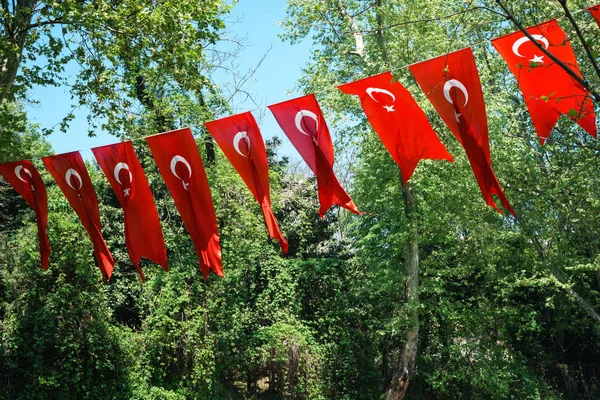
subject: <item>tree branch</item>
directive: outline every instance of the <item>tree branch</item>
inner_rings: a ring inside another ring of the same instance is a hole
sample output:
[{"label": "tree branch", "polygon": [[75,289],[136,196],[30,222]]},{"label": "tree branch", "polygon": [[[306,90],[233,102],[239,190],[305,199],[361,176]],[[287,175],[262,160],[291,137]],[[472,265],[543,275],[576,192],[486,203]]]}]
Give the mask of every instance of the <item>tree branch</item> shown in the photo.
[{"label": "tree branch", "polygon": [[496,2],[503,10],[507,16],[522,33],[545,55],[558,65],[590,93],[596,101],[600,101],[600,94],[593,90],[587,81],[580,76],[573,70],[555,56],[537,41],[517,19],[510,9],[506,6],[502,0],[496,0]]},{"label": "tree branch", "polygon": [[366,34],[378,33],[383,30],[385,30],[396,27],[409,25],[419,23],[434,22],[438,22],[455,17],[456,16],[465,14],[469,12],[479,10],[483,10],[491,12],[500,16],[508,19],[508,16],[491,9],[487,7],[481,6],[474,6],[476,7],[471,7],[464,10],[453,13],[439,17],[419,19],[417,20],[412,20],[395,23],[389,25],[378,27],[377,29],[367,30],[361,31],[361,33]]},{"label": "tree branch", "polygon": [[574,28],[586,52],[587,56],[591,63],[598,77],[600,77],[600,68],[596,60],[596,59],[592,53],[590,48],[573,16],[568,8],[566,0],[558,0],[571,24]]},{"label": "tree branch", "polygon": [[376,12],[376,20],[378,29],[377,30],[377,40],[379,48],[382,53],[382,57],[387,69],[391,69],[392,65],[387,47],[385,44],[385,39],[383,34],[384,16],[381,9],[383,0],[376,0],[377,7]]},{"label": "tree branch", "polygon": [[527,233],[543,263],[549,268],[551,274],[565,291],[585,312],[589,316],[598,323],[600,323],[600,315],[590,302],[585,299],[570,286],[566,283],[567,280],[560,270],[559,270],[548,261],[546,249],[531,228],[523,221],[522,217],[515,217],[515,220],[522,228]]},{"label": "tree branch", "polygon": [[36,28],[38,28],[49,25],[61,24],[65,24],[64,20],[60,19],[54,19],[52,20],[42,21],[34,24],[30,24],[24,28],[25,31]]},{"label": "tree branch", "polygon": [[347,12],[342,3],[341,0],[337,0],[336,5],[341,16],[348,24],[350,26],[351,32],[354,38],[355,42],[356,51],[351,53],[358,55],[363,59],[365,59],[365,48],[362,33],[359,29],[358,25],[352,16]]},{"label": "tree branch", "polygon": [[369,5],[368,6],[352,15],[351,14],[352,18],[355,18],[361,15],[369,10],[379,3],[379,2],[380,1],[376,0]]},{"label": "tree branch", "polygon": [[9,38],[12,38],[13,36],[12,28],[8,20],[10,14],[8,8],[8,0],[2,0],[2,6],[5,11],[4,15],[2,17],[2,24],[5,28],[7,32]]}]

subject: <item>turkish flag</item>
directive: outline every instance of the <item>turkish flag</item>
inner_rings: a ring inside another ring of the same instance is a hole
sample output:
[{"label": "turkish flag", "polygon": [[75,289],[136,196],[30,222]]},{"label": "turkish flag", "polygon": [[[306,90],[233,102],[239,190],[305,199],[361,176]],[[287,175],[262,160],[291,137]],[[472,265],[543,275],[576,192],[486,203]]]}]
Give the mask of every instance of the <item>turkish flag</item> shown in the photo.
[{"label": "turkish flag", "polygon": [[160,172],[164,179],[194,245],[197,256],[200,261],[200,268],[206,281],[211,270],[223,278],[222,258],[218,226],[212,197],[205,169],[195,140],[189,128],[185,128],[147,137],[146,139]]},{"label": "turkish flag", "polygon": [[359,96],[364,111],[373,128],[394,160],[400,168],[404,186],[407,183],[421,159],[429,159],[454,161],[432,128],[426,116],[407,89],[399,82],[393,82],[393,76],[389,71],[381,74],[356,81],[337,87],[344,93]]},{"label": "turkish flag", "polygon": [[492,169],[488,133],[487,117],[481,85],[474,57],[471,49],[468,48],[409,66],[410,71],[446,124],[464,148],[481,190],[486,203],[500,212],[491,195],[496,195],[507,210],[516,215],[513,209],[506,198],[500,185]]},{"label": "turkish flag", "polygon": [[125,239],[129,255],[142,280],[145,281],[145,277],[139,265],[143,257],[161,266],[166,271],[168,270],[167,253],[158,214],[149,185],[141,165],[135,153],[132,143],[129,141],[121,143],[95,148],[92,151],[105,175],[112,187],[123,209],[124,219]]},{"label": "turkish flag", "polygon": [[95,191],[79,151],[42,158],[46,167],[77,214],[89,235],[93,244],[95,257],[103,276],[109,281],[113,270],[115,262],[106,244],[101,232],[99,207]]},{"label": "turkish flag", "polygon": [[288,245],[279,227],[271,208],[269,174],[265,145],[258,126],[254,118],[250,112],[233,116],[204,124],[230,162],[239,174],[255,198],[261,206],[268,232],[270,236],[278,241],[282,249],[283,253],[287,254]]},{"label": "turkish flag", "polygon": [[342,187],[333,171],[334,151],[329,130],[315,96],[311,94],[274,105],[268,106],[281,128],[313,172],[317,178],[318,193],[320,205],[319,213],[322,219],[328,210],[334,203],[356,214],[361,214],[350,197]]},{"label": "turkish flag", "polygon": [[38,231],[38,236],[41,258],[41,265],[43,269],[48,269],[49,264],[50,248],[47,232],[48,210],[46,189],[43,181],[39,173],[29,160],[20,161],[0,164],[0,172],[11,186],[20,194],[34,211],[36,216]]},{"label": "turkish flag", "polygon": [[[516,78],[522,93],[540,141],[543,145],[562,114],[566,115],[595,138],[597,133],[593,103],[590,93],[557,64],[542,53],[522,32],[518,31],[508,35],[492,40],[492,44],[505,60],[509,68]],[[577,75],[582,76],[574,53],[566,33],[561,29],[555,19],[527,29],[532,36],[551,53],[574,71]]]},{"label": "turkish flag", "polygon": [[596,22],[599,27],[600,27],[600,5],[596,5],[588,8],[587,9],[590,13]]}]

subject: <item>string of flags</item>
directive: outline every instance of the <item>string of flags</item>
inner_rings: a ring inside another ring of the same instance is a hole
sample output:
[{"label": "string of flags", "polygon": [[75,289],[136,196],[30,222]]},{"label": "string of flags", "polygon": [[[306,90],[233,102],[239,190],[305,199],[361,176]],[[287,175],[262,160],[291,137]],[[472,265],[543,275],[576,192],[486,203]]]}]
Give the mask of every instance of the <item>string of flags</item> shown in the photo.
[{"label": "string of flags", "polygon": [[[504,208],[516,216],[492,168],[487,119],[482,88],[472,48],[461,50],[411,65],[409,69],[433,106],[464,149],[486,203],[501,213],[494,200],[495,195]],[[222,277],[223,271],[219,233],[213,201],[205,169],[194,138],[189,127],[147,137],[145,139],[193,243],[203,276],[207,279],[210,271]],[[524,32],[518,31],[492,40],[492,44],[504,59],[517,80],[541,144],[545,142],[561,115],[566,115],[594,137],[598,134],[591,94],[559,65],[546,57]],[[400,169],[403,185],[408,182],[420,160],[425,159],[455,161],[436,134],[423,111],[406,88],[388,72],[338,86],[343,93],[358,96],[367,119]],[[124,211],[124,233],[129,256],[143,282],[146,278],[140,267],[141,258],[145,258],[168,270],[167,253],[159,217],[148,182],[131,141],[91,149]],[[269,106],[278,124],[316,177],[321,219],[330,207],[337,205],[357,214],[361,213],[334,173],[334,150],[330,133],[316,98],[313,94]],[[271,208],[269,173],[265,145],[258,125],[250,111],[204,124],[207,129],[260,205],[269,236],[278,241],[283,253],[287,253],[288,245]],[[115,262],[102,235],[98,200],[81,155],[77,151],[43,158],[43,163],[78,216],[92,241],[97,264],[104,278],[109,281]],[[0,173],[34,211],[36,216],[42,268],[49,269],[50,247],[47,233],[48,209],[46,188],[40,174],[29,160],[0,164]],[[568,37],[554,19],[526,29],[532,38],[581,77],[581,72]],[[588,8],[600,28],[600,5]]]}]

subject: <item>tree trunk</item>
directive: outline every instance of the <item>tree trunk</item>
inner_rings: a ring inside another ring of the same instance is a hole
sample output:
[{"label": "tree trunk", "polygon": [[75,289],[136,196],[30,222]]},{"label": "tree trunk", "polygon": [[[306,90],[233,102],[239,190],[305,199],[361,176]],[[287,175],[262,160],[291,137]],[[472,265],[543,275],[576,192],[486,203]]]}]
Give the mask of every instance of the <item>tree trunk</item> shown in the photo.
[{"label": "tree trunk", "polygon": [[[393,375],[385,396],[385,400],[399,400],[405,397],[410,382],[414,374],[418,347],[419,331],[418,291],[419,287],[419,244],[418,215],[411,182],[403,186],[402,174],[400,170],[400,183],[402,190],[408,235],[405,247],[405,294],[410,324],[404,336],[404,342],[397,365],[395,366]],[[391,68],[392,64],[384,35],[385,14],[382,9],[384,0],[376,0],[376,22],[377,26],[376,37],[378,46],[381,52],[381,56],[387,68]],[[356,40],[357,49],[362,41]],[[363,58],[367,60],[367,55],[363,53]]]},{"label": "tree trunk", "polygon": [[351,52],[351,54],[356,54],[362,59],[366,61],[365,47],[362,33],[360,30],[358,25],[352,16],[348,14],[341,0],[336,0],[335,3],[337,7],[341,17],[347,22],[351,30],[355,43],[355,51]]},{"label": "tree trunk", "polygon": [[408,303],[410,326],[405,334],[405,340],[390,386],[387,391],[385,396],[386,400],[400,400],[405,396],[410,382],[414,374],[418,346],[419,328],[418,296],[419,278],[419,251],[418,228],[418,217],[416,207],[416,203],[410,182],[409,182],[402,190],[409,233],[406,244],[405,265],[406,283],[405,287],[406,299]]},{"label": "tree trunk", "polygon": [[0,62],[0,100],[13,100],[12,91],[13,85],[20,65],[22,53],[22,48],[20,44],[17,48],[6,52],[2,55],[2,59]]},{"label": "tree trunk", "polygon": [[[202,128],[204,132],[202,136],[202,140],[204,141],[205,148],[207,160],[206,159],[207,163],[211,165],[215,163],[215,154],[214,141],[212,137],[205,128]],[[200,104],[203,109],[213,117],[214,116],[210,111],[206,105],[203,94],[199,90],[198,95]]]},{"label": "tree trunk", "polygon": [[146,109],[154,113],[154,119],[158,130],[163,132],[167,131],[174,130],[176,126],[172,115],[165,113],[160,107],[156,107],[154,95],[149,90],[147,86],[145,77],[141,71],[138,71],[138,74],[136,82],[136,95],[138,99]]},{"label": "tree trunk", "polygon": [[29,31],[30,24],[34,13],[30,11],[36,8],[37,0],[22,0],[13,4],[12,14],[8,8],[8,4],[4,2],[2,8],[3,13],[1,22],[4,26],[5,35],[0,39],[3,43],[0,47],[1,52],[0,59],[0,101],[9,100],[13,100],[13,85],[17,75],[22,59],[23,47],[25,44]]}]

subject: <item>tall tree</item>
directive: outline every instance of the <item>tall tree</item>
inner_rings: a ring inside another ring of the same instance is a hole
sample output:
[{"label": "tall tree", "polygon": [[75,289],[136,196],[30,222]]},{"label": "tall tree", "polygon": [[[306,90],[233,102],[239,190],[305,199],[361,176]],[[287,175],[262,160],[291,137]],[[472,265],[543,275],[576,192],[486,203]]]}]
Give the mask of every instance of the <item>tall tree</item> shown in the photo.
[{"label": "tall tree", "polygon": [[[195,0],[174,2],[152,1],[90,1],[70,0],[58,2],[32,0],[6,1],[0,3],[0,100],[7,101],[22,98],[33,85],[69,85],[74,99],[73,107],[85,107],[89,109],[90,135],[97,127],[118,135],[128,135],[139,130],[140,122],[147,121],[155,131],[172,127],[175,108],[179,110],[178,116],[187,123],[208,110],[196,104],[210,102],[217,91],[209,77],[214,66],[211,51],[224,27],[222,15],[228,11],[229,5],[221,1]],[[63,121],[64,130],[72,116],[68,114]],[[68,78],[72,70],[77,74],[73,79]]]},{"label": "tall tree", "polygon": [[[490,115],[498,111],[500,116],[491,121],[492,155],[496,165],[508,174],[498,174],[509,188],[507,196],[517,198],[518,225],[509,217],[501,217],[497,221],[512,227],[539,252],[538,262],[545,266],[545,275],[574,300],[593,323],[598,319],[596,290],[588,291],[588,283],[576,285],[577,280],[589,281],[590,273],[565,272],[565,261],[575,267],[578,258],[548,257],[548,246],[555,247],[560,239],[539,238],[541,234],[564,237],[557,225],[550,232],[547,228],[557,222],[549,216],[555,212],[568,220],[575,210],[557,206],[566,198],[556,192],[544,192],[555,205],[531,209],[526,193],[531,193],[531,178],[523,182],[523,174],[534,176],[540,174],[540,165],[530,164],[519,172],[507,166],[515,163],[515,157],[533,152],[541,152],[540,158],[549,157],[542,164],[564,165],[565,157],[550,146],[545,149],[532,142],[524,132],[532,132],[528,118],[523,112],[518,112],[519,130],[503,116],[515,115],[522,102],[507,82],[510,78],[497,56],[481,43],[507,32],[505,20],[509,19],[495,1],[424,1],[380,0],[367,3],[352,0],[329,2],[314,0],[293,0],[288,3],[288,17],[284,24],[287,29],[284,37],[292,42],[311,36],[315,46],[313,59],[300,82],[300,87],[306,91],[320,92],[327,87],[391,69],[402,82],[410,87],[415,95],[419,93],[403,66],[471,45],[477,45],[478,61],[485,90],[495,95],[485,97]],[[404,318],[418,324],[406,323],[394,373],[386,394],[387,398],[402,398],[406,393],[407,384],[413,376],[414,354],[406,358],[416,348],[420,305],[409,307],[412,299],[417,300],[419,260],[427,262],[430,254],[418,254],[433,245],[429,242],[419,244],[415,221],[419,221],[421,236],[432,238],[434,226],[430,215],[417,212],[420,217],[410,217],[411,203],[411,188],[401,188],[407,219],[386,212],[377,216],[371,229],[383,224],[384,215],[398,220],[391,224],[401,236],[406,250],[402,253],[391,251],[395,259],[403,259],[405,266]],[[432,209],[433,205],[416,205],[416,209],[422,208],[467,225],[481,218],[468,211],[448,206],[461,201],[467,202],[470,208],[479,209],[478,198],[468,199],[439,181],[432,173],[446,174],[428,163],[429,173],[422,166],[413,184],[420,187],[429,179],[436,183],[427,186],[422,196],[436,203],[443,198],[447,201],[445,210]],[[372,163],[373,155],[367,155],[366,146],[373,152],[372,136],[362,123],[352,131],[343,116],[348,115],[352,120],[361,114],[351,102],[330,91],[319,95],[331,114],[338,116],[340,132],[352,132],[353,142],[359,145],[359,168],[378,168]],[[534,4],[515,2],[519,20],[528,25],[556,16],[558,9],[549,1]],[[357,171],[356,191],[371,193],[363,184],[379,188],[366,174],[381,175],[382,171],[369,169],[364,172]],[[563,123],[559,129],[569,137],[576,137],[580,144],[591,145],[575,127]],[[421,105],[429,112],[437,130],[445,137],[446,132],[427,103]],[[389,242],[390,226],[380,227],[380,232],[368,230],[385,242]],[[587,151],[577,145],[569,157],[585,160]],[[454,142],[446,141],[453,155],[462,154]],[[464,171],[464,158],[460,157],[457,167]],[[340,142],[349,142],[347,133],[339,136]],[[592,185],[585,189],[589,196],[596,191]],[[509,98],[512,102],[502,104],[502,96]],[[373,206],[381,212],[377,204],[383,202],[380,197]],[[362,198],[368,204],[373,194]],[[411,259],[416,267],[410,274]],[[430,195],[437,192],[438,201]],[[588,63],[584,68],[588,71],[592,65]],[[443,195],[442,191],[449,191],[452,195]],[[472,177],[465,170],[465,179]],[[373,240],[364,241],[373,246]]]}]

